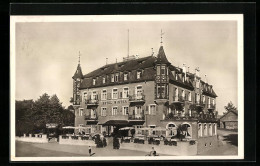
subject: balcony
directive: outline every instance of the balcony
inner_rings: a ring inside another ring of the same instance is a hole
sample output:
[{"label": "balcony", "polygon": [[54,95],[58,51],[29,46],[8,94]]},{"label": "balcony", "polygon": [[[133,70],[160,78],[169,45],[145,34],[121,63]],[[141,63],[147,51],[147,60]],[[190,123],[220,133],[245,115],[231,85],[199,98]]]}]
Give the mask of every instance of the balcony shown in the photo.
[{"label": "balcony", "polygon": [[144,114],[137,114],[135,115],[129,115],[128,118],[130,120],[145,120],[145,118]]},{"label": "balcony", "polygon": [[185,99],[185,97],[178,95],[180,96],[173,96],[173,103],[184,103]]},{"label": "balcony", "polygon": [[87,99],[89,100],[85,100],[85,104],[88,106],[98,106],[99,104],[99,100],[95,99]]},{"label": "balcony", "polygon": [[98,119],[96,115],[85,115],[85,120],[97,120]]},{"label": "balcony", "polygon": [[197,107],[204,107],[205,106],[205,102],[201,101],[196,101],[196,103],[195,103]]},{"label": "balcony", "polygon": [[208,104],[208,108],[206,109],[213,110],[214,110],[216,106],[214,105],[216,104]]},{"label": "balcony", "polygon": [[178,113],[178,114],[169,113],[166,115],[165,116],[164,120],[193,120],[198,119],[198,114],[196,113],[192,113],[191,115],[187,114]]},{"label": "balcony", "polygon": [[129,95],[129,101],[130,103],[134,103],[145,102],[145,95],[141,94],[139,95],[135,94],[133,95]]}]

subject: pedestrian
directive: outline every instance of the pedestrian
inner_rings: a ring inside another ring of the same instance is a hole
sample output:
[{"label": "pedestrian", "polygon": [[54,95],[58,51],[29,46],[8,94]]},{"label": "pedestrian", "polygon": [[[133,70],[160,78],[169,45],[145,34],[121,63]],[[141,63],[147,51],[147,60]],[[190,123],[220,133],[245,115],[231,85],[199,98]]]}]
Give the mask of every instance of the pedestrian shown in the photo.
[{"label": "pedestrian", "polygon": [[89,156],[91,156],[91,146],[89,146]]},{"label": "pedestrian", "polygon": [[156,156],[156,150],[155,152],[154,147],[152,147],[152,151],[150,152],[150,156]]}]

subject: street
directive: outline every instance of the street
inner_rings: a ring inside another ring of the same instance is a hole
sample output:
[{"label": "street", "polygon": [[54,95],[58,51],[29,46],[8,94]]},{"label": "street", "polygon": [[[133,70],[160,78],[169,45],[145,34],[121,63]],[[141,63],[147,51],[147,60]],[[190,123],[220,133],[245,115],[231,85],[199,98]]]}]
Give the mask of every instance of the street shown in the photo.
[{"label": "street", "polygon": [[[88,146],[72,145],[62,145],[56,142],[48,143],[29,143],[16,141],[16,157],[54,157],[52,156],[59,157],[65,157],[69,156],[72,157],[89,156],[88,151]],[[218,130],[219,139],[221,144],[216,148],[206,151],[199,155],[238,155],[237,138],[237,132],[225,130]],[[112,138],[108,138],[108,146],[104,148],[100,148],[92,147],[92,153],[96,153],[92,157],[113,156],[144,156],[147,154],[146,152],[121,149],[113,149],[112,144]]]}]

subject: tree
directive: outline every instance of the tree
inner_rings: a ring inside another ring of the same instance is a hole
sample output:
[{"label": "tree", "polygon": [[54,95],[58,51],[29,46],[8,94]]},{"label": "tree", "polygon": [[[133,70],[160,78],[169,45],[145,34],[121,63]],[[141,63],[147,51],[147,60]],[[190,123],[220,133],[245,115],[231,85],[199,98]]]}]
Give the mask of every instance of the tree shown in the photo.
[{"label": "tree", "polygon": [[225,113],[232,111],[238,112],[236,111],[238,111],[236,107],[235,107],[231,101],[226,105],[228,106],[224,106],[224,107],[227,112]]}]

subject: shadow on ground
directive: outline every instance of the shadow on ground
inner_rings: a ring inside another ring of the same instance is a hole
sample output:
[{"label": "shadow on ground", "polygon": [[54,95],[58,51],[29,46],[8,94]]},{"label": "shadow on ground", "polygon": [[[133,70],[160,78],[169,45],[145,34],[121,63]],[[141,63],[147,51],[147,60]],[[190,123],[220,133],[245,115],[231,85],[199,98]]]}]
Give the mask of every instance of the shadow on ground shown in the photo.
[{"label": "shadow on ground", "polygon": [[224,137],[223,141],[225,141],[235,146],[238,146],[238,134],[231,134],[227,135],[222,137]]}]

